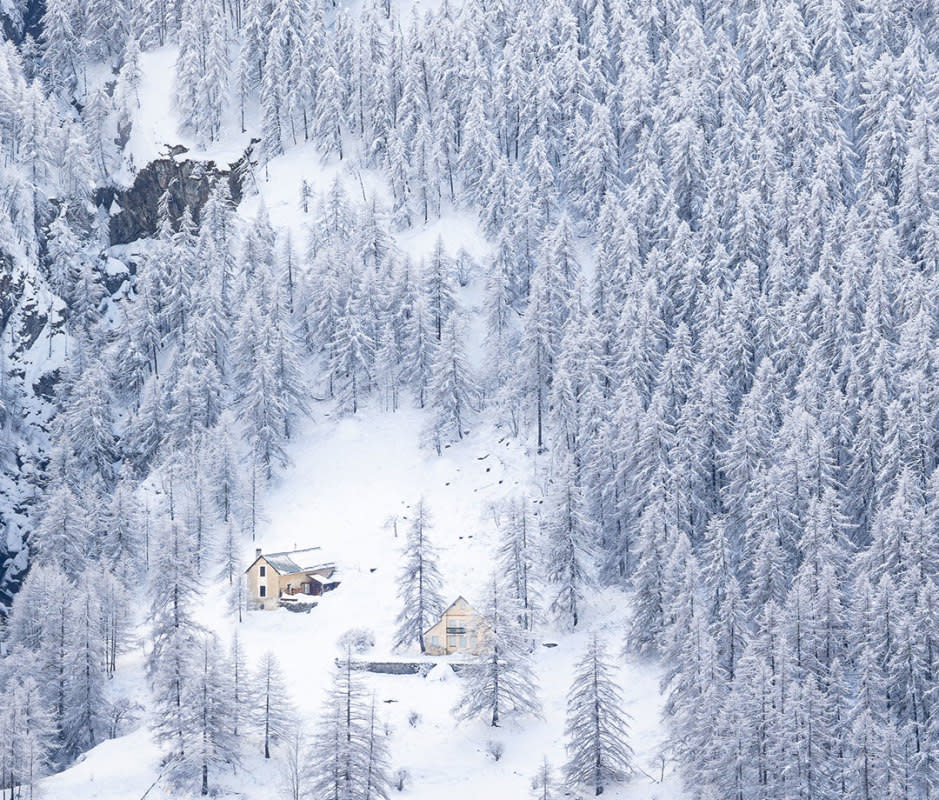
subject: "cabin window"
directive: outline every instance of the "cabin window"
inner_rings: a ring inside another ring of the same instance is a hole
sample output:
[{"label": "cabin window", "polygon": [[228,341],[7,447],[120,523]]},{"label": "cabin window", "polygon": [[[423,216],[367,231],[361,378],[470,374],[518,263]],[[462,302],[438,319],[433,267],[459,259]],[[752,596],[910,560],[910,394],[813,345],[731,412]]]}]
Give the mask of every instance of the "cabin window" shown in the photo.
[{"label": "cabin window", "polygon": [[266,586],[262,585],[260,586],[259,587],[259,596],[262,597],[266,597]]},{"label": "cabin window", "polygon": [[266,567],[262,565],[262,566],[259,567],[259,576],[261,577],[265,577],[266,575]]}]

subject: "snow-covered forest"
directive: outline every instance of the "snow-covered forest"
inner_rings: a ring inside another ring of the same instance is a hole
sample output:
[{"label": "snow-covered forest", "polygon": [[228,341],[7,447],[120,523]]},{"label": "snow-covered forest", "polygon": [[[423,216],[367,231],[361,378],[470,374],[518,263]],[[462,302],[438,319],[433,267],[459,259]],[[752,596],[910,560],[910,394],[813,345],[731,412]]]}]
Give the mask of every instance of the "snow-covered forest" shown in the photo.
[{"label": "snow-covered forest", "polygon": [[[320,504],[380,505],[368,462],[382,452],[394,474],[396,450],[347,445],[366,455],[329,483],[335,434],[407,430],[427,475],[460,463],[459,502],[419,479],[407,485],[409,509],[382,507],[361,540],[398,592],[372,599],[392,628],[377,644],[414,657],[450,597],[470,590],[490,632],[485,650],[453,678],[462,698],[433,735],[454,737],[468,726],[507,731],[478,770],[498,770],[505,746],[532,797],[591,796],[767,800],[925,800],[939,797],[939,10],[936,0],[108,0],[0,0],[0,797],[67,796],[52,780],[104,742],[142,735],[158,750],[151,797],[236,796],[237,781],[275,759],[282,798],[441,798],[447,783],[421,794],[421,770],[402,768],[402,736],[432,736],[417,711],[395,732],[377,685],[356,666],[373,642],[350,613],[351,633],[315,645],[326,654],[310,719],[291,699],[305,691],[246,598],[243,574],[256,547],[276,537],[279,510],[307,492]],[[654,677],[662,698],[651,722],[627,708],[622,671]],[[500,448],[506,477],[472,489],[466,470]],[[353,601],[355,578],[310,613],[324,617]],[[546,681],[549,638],[572,668]],[[280,534],[285,543],[320,534],[325,517]],[[632,729],[664,726],[654,748]],[[331,499],[297,465],[342,491]]]}]

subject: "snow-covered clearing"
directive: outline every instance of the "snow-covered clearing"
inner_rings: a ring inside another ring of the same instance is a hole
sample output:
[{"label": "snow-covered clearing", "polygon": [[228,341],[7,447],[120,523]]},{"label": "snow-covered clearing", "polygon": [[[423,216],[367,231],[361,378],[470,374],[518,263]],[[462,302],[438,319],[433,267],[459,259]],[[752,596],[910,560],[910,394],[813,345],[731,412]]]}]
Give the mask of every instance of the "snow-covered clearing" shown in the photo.
[{"label": "snow-covered clearing", "polygon": [[[252,561],[255,544],[268,552],[317,545],[342,569],[342,584],[308,614],[253,610],[237,630],[251,666],[269,649],[278,655],[294,704],[312,732],[330,679],[338,637],[352,626],[374,630],[376,646],[362,658],[378,661],[421,656],[391,652],[391,635],[398,610],[396,583],[401,545],[411,506],[422,495],[434,515],[433,542],[439,548],[447,598],[463,595],[481,605],[497,531],[490,510],[493,503],[517,491],[538,497],[534,459],[516,442],[483,425],[439,457],[419,445],[423,414],[411,408],[393,414],[368,410],[356,416],[334,419],[318,411],[298,436],[291,451],[293,462],[269,493],[259,540],[245,543],[245,565]],[[367,675],[390,732],[393,767],[406,769],[411,776],[401,796],[418,800],[526,797],[531,778],[545,756],[556,769],[563,763],[565,700],[574,663],[582,654],[589,631],[600,631],[615,653],[621,645],[625,600],[620,592],[608,590],[590,597],[580,632],[568,635],[546,624],[539,629],[539,642],[556,642],[556,647],[539,646],[535,654],[544,719],[509,720],[499,729],[480,722],[456,723],[451,712],[460,697],[461,677],[440,668],[427,676]],[[118,800],[141,797],[157,777],[159,756],[144,727],[125,738],[103,743],[70,770],[42,782],[45,797]],[[645,664],[625,663],[620,673],[639,767],[651,775],[659,776],[658,748],[662,740],[657,671]],[[254,751],[237,774],[226,781],[232,797],[256,798],[278,780],[278,769]],[[626,784],[606,790],[610,798],[678,798],[677,780],[658,785],[641,773]],[[201,620],[229,639],[237,624],[225,610],[221,591],[209,593]],[[138,652],[126,658],[121,671],[142,683],[142,660]],[[497,764],[487,752],[490,740],[503,743],[506,752]],[[158,785],[146,797],[169,798]],[[396,540],[390,518],[397,517],[399,535]]]}]

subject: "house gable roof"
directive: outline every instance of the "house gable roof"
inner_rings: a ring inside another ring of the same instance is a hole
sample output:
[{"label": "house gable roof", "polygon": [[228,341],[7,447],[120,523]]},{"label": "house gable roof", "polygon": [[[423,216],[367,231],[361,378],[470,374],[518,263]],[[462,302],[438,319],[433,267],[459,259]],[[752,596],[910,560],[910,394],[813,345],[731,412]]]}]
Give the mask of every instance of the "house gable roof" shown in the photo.
[{"label": "house gable roof", "polygon": [[443,613],[441,617],[445,616],[455,609],[456,609],[462,604],[465,610],[469,612],[476,613],[474,609],[470,605],[462,595],[459,595]]},{"label": "house gable roof", "polygon": [[245,571],[249,571],[259,560],[264,559],[279,575],[287,575],[325,568],[330,565],[322,561],[322,554],[320,546],[298,550],[259,555]]},{"label": "house gable roof", "polygon": [[458,596],[440,615],[437,621],[431,628],[439,624],[449,615],[455,611],[463,615],[472,615],[479,616],[478,612],[467,602],[463,596]]}]

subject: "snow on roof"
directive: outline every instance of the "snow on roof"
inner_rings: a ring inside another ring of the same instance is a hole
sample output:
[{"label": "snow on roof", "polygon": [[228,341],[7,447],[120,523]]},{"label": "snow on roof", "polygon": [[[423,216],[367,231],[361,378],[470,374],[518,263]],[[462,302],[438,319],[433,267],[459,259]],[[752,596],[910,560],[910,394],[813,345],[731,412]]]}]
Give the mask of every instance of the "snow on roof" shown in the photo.
[{"label": "snow on roof", "polygon": [[309,576],[310,580],[324,586],[338,582],[339,578],[335,570],[331,570],[328,575],[314,574]]},{"label": "snow on roof", "polygon": [[302,572],[326,566],[322,560],[322,552],[320,547],[314,547],[300,550],[260,555],[278,572],[283,575]]}]

